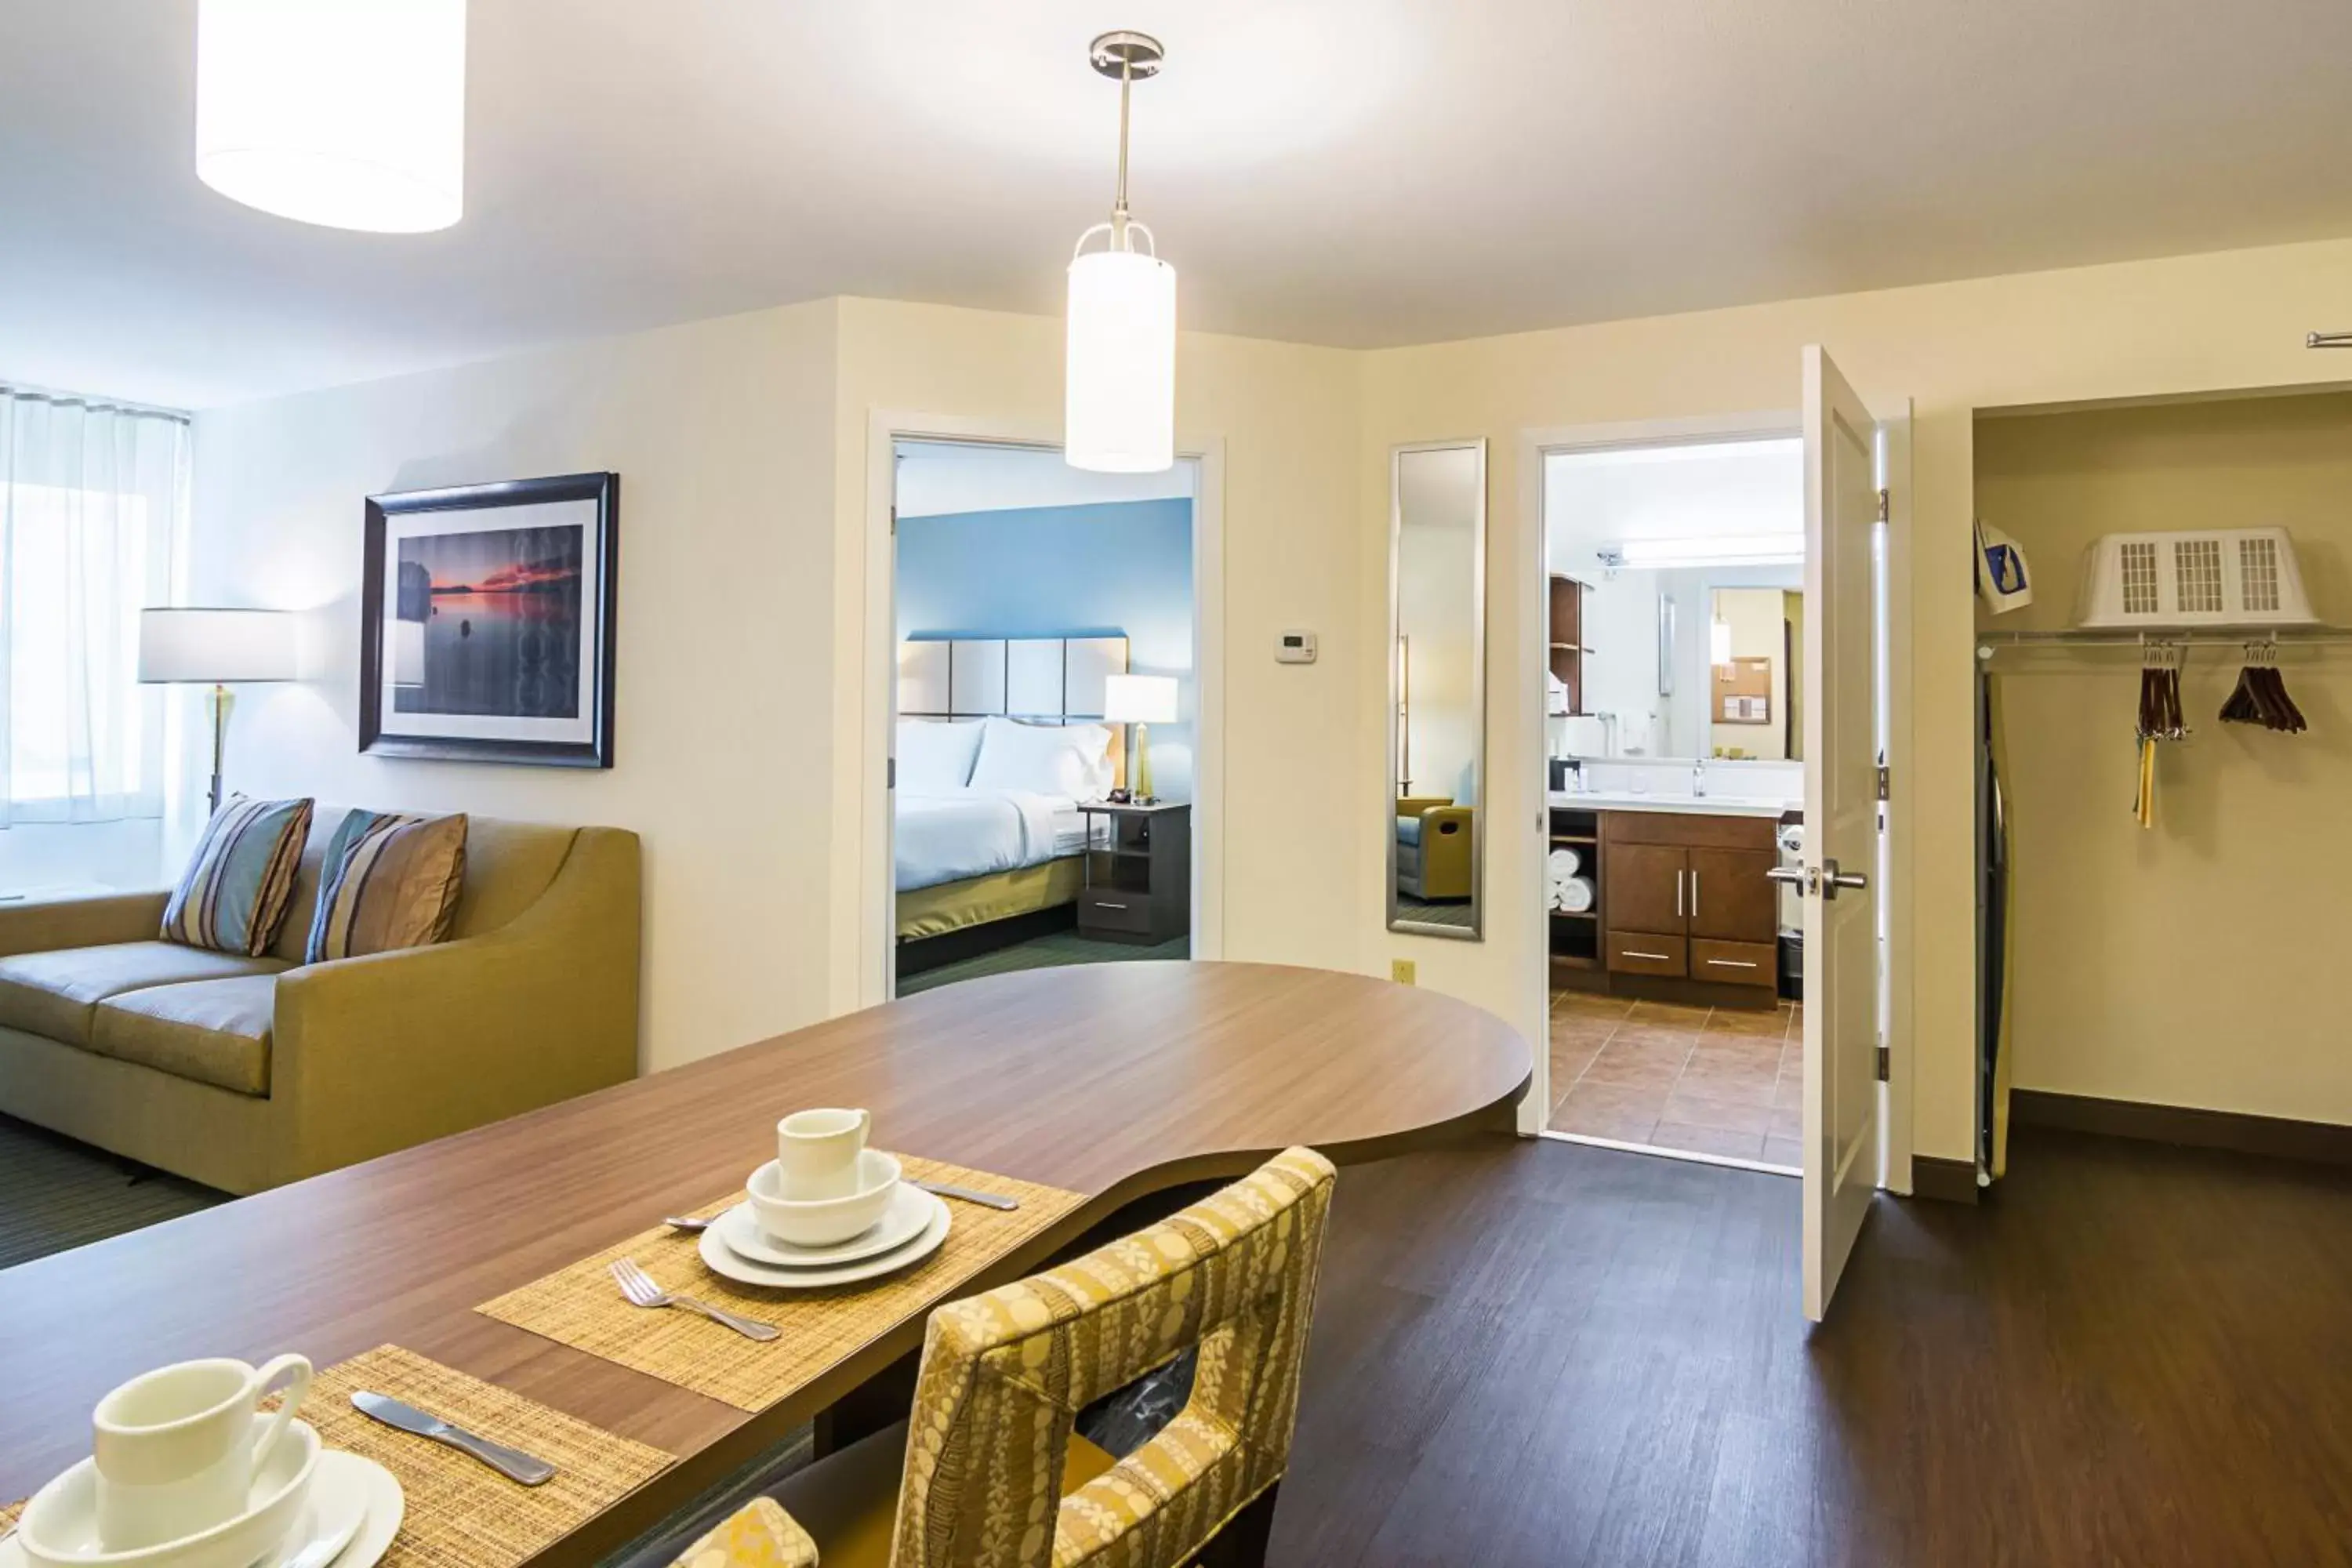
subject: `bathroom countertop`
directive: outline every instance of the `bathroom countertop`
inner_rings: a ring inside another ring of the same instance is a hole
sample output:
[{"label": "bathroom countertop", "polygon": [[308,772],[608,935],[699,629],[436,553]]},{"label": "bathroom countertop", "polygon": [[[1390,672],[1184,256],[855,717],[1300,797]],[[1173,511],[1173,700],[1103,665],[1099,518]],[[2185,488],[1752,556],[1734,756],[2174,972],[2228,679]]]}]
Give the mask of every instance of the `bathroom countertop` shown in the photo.
[{"label": "bathroom countertop", "polygon": [[1548,803],[1551,807],[1603,811],[1632,811],[1777,818],[1791,811],[1801,812],[1802,800],[1734,795],[1641,794],[1625,791],[1578,793],[1555,791],[1548,793]]}]

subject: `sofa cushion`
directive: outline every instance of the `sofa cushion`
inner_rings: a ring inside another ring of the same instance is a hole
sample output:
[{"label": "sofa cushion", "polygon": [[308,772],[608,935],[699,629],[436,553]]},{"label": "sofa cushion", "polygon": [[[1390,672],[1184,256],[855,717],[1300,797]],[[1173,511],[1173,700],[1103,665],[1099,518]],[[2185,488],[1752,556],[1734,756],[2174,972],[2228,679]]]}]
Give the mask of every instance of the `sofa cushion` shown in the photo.
[{"label": "sofa cushion", "polygon": [[464,877],[467,820],[465,815],[433,816],[356,811],[348,814],[329,845],[305,959],[315,963],[431,944],[448,935]]},{"label": "sofa cushion", "polygon": [[176,1077],[249,1095],[267,1096],[269,1087],[270,1047],[277,979],[274,974],[258,974],[150,987],[121,994],[101,1002],[95,1010],[89,1047],[96,1053],[152,1068]]},{"label": "sofa cushion", "polygon": [[226,952],[257,956],[268,952],[285,921],[313,813],[311,800],[258,801],[237,795],[213,815],[166,909],[160,934],[163,939]]},{"label": "sofa cushion", "polygon": [[139,989],[242,975],[274,974],[289,966],[277,958],[250,958],[159,940],[17,954],[0,959],[0,1024],[77,1047],[89,1047],[96,1005],[111,996]]}]

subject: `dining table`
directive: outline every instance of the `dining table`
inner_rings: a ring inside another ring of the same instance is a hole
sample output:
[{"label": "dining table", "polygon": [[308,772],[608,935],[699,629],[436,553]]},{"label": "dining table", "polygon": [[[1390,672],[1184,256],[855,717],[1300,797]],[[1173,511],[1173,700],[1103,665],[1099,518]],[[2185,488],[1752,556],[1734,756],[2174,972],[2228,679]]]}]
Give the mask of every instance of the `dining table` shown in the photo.
[{"label": "dining table", "polygon": [[728,1197],[775,1151],[777,1119],[799,1109],[836,1106],[870,1110],[875,1146],[1076,1195],[1072,1206],[958,1288],[957,1295],[1025,1276],[1160,1198],[1244,1173],[1286,1146],[1308,1145],[1345,1165],[1509,1131],[1533,1074],[1530,1043],[1493,1014],[1436,992],[1336,971],[1245,963],[1123,962],[1014,972],[950,984],[673,1067],[587,1096],[0,1271],[0,1503],[22,1498],[89,1452],[91,1407],[106,1391],[141,1372],[186,1358],[302,1352],[319,1366],[392,1345],[677,1458],[531,1559],[589,1563],[638,1539],[919,1352],[929,1308],[911,1306],[772,1405],[750,1411],[487,1315],[480,1306],[682,1213]]}]

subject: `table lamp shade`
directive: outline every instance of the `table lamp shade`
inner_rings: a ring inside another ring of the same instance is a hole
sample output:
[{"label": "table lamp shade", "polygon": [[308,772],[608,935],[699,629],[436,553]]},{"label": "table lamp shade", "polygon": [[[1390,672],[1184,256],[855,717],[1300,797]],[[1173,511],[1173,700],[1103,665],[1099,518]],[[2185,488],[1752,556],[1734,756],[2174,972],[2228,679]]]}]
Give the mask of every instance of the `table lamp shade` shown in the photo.
[{"label": "table lamp shade", "polygon": [[1108,676],[1104,718],[1108,721],[1121,723],[1171,723],[1178,719],[1179,682],[1175,678],[1162,676],[1113,675]]},{"label": "table lamp shade", "polygon": [[199,608],[158,608],[142,610],[138,678],[142,682],[222,684],[290,680],[298,678],[295,617],[283,612],[247,609]]}]

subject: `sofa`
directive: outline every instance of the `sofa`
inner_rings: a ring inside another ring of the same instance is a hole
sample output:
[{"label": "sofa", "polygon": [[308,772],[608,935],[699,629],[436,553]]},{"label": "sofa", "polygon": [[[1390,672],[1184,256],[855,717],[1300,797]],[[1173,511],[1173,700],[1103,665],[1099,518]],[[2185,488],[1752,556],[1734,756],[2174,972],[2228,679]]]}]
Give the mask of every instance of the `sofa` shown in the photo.
[{"label": "sofa", "polygon": [[1397,800],[1396,841],[1398,891],[1426,902],[1466,900],[1472,897],[1475,808],[1455,804],[1452,797],[1406,796]]},{"label": "sofa", "polygon": [[311,964],[302,963],[326,846],[345,812],[321,805],[315,815],[284,927],[268,954],[254,959],[157,941],[167,891],[0,904],[0,1111],[228,1193],[248,1194],[627,1080],[637,1064],[641,869],[637,836],[622,830],[469,819],[463,883],[449,939],[434,945]]}]

